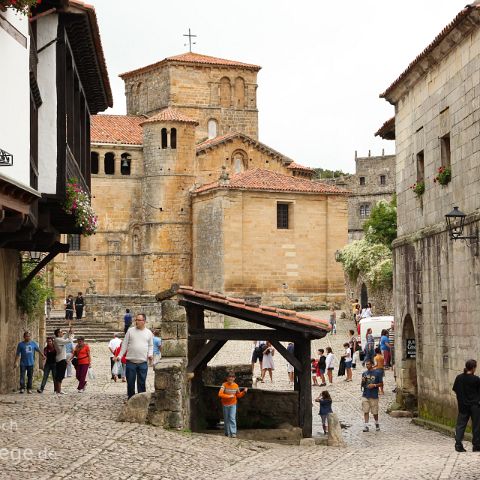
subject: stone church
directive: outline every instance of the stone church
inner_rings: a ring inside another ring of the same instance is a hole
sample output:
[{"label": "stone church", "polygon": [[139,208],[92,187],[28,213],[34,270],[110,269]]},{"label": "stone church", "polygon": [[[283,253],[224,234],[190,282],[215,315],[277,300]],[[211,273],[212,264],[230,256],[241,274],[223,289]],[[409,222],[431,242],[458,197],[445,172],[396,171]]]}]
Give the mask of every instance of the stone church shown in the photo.
[{"label": "stone church", "polygon": [[312,181],[313,170],[299,164],[258,140],[257,80],[258,66],[189,52],[119,75],[125,82],[127,115],[98,115],[92,117],[91,144],[92,204],[99,217],[99,231],[92,237],[69,236],[71,250],[56,267],[56,298],[80,290],[104,296],[151,295],[170,286],[174,282],[243,297],[254,297],[265,303],[288,306],[317,305],[344,300],[344,281],[341,265],[335,262],[335,252],[347,243],[348,222],[347,201],[348,192],[341,188]]}]

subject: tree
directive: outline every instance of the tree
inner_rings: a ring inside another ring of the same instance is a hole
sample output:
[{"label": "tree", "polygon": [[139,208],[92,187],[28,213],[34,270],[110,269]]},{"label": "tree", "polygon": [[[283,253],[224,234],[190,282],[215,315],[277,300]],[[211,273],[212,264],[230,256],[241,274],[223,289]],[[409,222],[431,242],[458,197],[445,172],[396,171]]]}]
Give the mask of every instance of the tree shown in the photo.
[{"label": "tree", "polygon": [[390,202],[382,201],[378,202],[372,209],[369,219],[365,222],[363,227],[365,234],[365,238],[369,243],[374,244],[380,243],[389,247],[390,248],[393,241],[397,236],[397,219],[396,196]]}]

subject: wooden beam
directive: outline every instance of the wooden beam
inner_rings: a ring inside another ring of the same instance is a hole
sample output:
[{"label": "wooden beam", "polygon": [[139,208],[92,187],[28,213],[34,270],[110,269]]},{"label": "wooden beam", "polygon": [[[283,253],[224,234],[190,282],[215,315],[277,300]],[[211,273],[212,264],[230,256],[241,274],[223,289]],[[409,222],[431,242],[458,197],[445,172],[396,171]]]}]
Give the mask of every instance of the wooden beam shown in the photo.
[{"label": "wooden beam", "polygon": [[180,305],[187,307],[189,305],[198,305],[208,310],[223,314],[268,327],[279,329],[288,330],[298,334],[303,338],[307,339],[322,338],[328,333],[328,330],[320,330],[317,328],[302,324],[297,324],[293,322],[288,322],[279,317],[268,317],[268,312],[258,312],[246,310],[235,306],[231,304],[218,303],[204,299],[188,297],[179,301]]},{"label": "wooden beam", "polygon": [[300,336],[290,331],[283,330],[251,329],[189,329],[189,338],[196,339],[234,340],[265,340],[288,341],[301,340]]},{"label": "wooden beam", "polygon": [[200,367],[207,364],[223,346],[227,341],[215,340],[211,340],[202,347],[198,353],[188,364],[187,369],[187,373],[192,373]]},{"label": "wooden beam", "polygon": [[282,345],[276,340],[271,339],[272,344],[277,350],[290,364],[294,366],[295,370],[298,370],[300,373],[303,369],[301,362]]},{"label": "wooden beam", "polygon": [[302,371],[298,372],[299,380],[299,425],[302,429],[303,438],[310,438],[312,435],[312,403],[311,380],[311,361],[310,340],[305,340],[295,344],[295,354],[302,366]]}]

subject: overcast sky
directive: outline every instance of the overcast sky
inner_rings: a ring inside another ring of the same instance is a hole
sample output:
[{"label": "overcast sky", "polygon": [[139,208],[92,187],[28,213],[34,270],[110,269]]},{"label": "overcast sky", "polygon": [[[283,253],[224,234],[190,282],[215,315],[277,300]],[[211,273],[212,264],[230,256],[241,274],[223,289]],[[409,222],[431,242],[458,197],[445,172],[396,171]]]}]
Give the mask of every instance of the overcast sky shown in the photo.
[{"label": "overcast sky", "polygon": [[166,57],[186,52],[184,35],[190,27],[198,36],[193,52],[262,65],[258,80],[259,136],[261,141],[304,165],[354,172],[354,152],[361,156],[380,154],[382,149],[387,153],[394,153],[394,142],[378,140],[373,133],[394,113],[393,106],[378,97],[466,4],[467,0],[295,0],[246,0],[235,2],[223,0],[145,0],[134,2],[130,0],[90,0],[96,9],[114,98],[114,108],[105,113],[125,113],[124,87],[117,74],[159,61]]}]

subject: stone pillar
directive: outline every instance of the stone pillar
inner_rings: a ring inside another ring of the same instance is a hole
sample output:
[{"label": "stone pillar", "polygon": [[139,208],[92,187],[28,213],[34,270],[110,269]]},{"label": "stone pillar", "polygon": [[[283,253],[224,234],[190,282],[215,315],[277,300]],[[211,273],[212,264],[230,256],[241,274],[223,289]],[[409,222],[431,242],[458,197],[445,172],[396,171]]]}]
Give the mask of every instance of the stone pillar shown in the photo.
[{"label": "stone pillar", "polygon": [[161,325],[162,351],[162,357],[187,357],[187,321],[185,308],[179,305],[177,301],[171,300],[166,300],[161,303],[162,320]]}]

